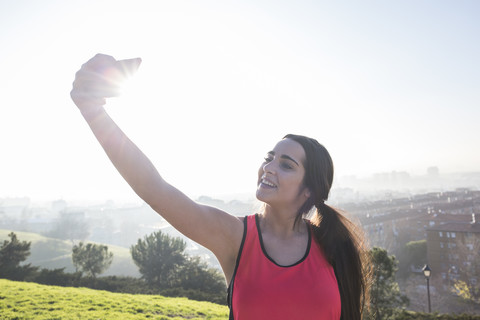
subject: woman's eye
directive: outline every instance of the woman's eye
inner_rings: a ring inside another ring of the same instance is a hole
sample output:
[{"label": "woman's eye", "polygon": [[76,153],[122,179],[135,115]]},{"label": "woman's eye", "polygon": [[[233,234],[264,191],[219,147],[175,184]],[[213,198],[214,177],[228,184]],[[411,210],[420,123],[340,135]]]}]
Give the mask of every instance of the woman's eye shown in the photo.
[{"label": "woman's eye", "polygon": [[294,168],[289,164],[284,162],[282,164],[281,162],[281,167],[285,169],[290,169]]},{"label": "woman's eye", "polygon": [[264,161],[267,162],[271,162],[272,160],[272,158],[267,156],[268,157],[264,157]]}]

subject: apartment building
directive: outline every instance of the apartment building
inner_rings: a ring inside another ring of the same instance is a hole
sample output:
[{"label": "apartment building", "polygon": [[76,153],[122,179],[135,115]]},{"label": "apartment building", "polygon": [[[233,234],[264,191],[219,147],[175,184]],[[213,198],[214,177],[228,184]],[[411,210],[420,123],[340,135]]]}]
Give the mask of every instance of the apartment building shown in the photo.
[{"label": "apartment building", "polygon": [[480,283],[480,222],[478,221],[479,215],[472,214],[469,221],[461,219],[431,226],[426,229],[427,235],[427,257],[429,265],[432,270],[432,274],[440,275],[443,280],[444,290],[452,285],[454,281],[460,280],[464,281],[468,284],[475,286]]}]

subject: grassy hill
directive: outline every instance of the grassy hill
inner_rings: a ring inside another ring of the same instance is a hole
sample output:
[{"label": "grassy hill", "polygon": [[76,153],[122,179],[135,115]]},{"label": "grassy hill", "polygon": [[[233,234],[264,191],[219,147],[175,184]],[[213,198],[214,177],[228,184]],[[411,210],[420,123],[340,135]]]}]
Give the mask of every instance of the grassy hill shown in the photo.
[{"label": "grassy hill", "polygon": [[8,320],[17,319],[147,319],[224,319],[228,319],[228,307],[206,302],[201,302],[180,298],[169,298],[152,295],[135,295],[114,293],[83,288],[70,288],[40,285],[35,283],[17,282],[0,279],[0,318]]},{"label": "grassy hill", "polygon": [[[74,272],[75,270],[71,259],[72,249],[72,243],[69,241],[50,238],[34,233],[14,231],[20,241],[32,242],[30,250],[31,254],[25,262],[43,268],[52,269],[65,267],[66,272]],[[108,245],[109,251],[113,252],[114,256],[112,264],[108,270],[100,276],[107,276],[111,275],[139,277],[140,275],[137,268],[132,259],[129,249],[112,245]],[[8,234],[12,231],[0,229],[0,241],[9,239]]]}]

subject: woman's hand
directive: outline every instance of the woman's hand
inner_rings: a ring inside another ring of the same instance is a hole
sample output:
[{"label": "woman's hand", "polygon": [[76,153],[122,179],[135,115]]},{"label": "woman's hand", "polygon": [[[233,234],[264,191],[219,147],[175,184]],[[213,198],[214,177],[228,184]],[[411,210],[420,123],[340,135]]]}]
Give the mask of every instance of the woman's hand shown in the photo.
[{"label": "woman's hand", "polygon": [[121,85],[126,76],[135,72],[138,68],[141,62],[140,58],[124,60],[116,60],[111,56],[102,54],[98,54],[82,65],[80,70],[76,73],[72,90],[70,94],[72,99],[82,113],[89,112],[100,109],[106,102],[106,98],[118,96],[120,92]]}]

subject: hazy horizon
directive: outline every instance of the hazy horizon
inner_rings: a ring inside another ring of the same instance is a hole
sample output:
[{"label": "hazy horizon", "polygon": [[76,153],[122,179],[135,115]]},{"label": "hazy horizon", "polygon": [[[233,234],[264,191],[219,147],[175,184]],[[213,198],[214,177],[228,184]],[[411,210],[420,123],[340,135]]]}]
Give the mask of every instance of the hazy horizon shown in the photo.
[{"label": "hazy horizon", "polygon": [[[336,177],[330,195],[328,202],[335,204],[343,204],[351,202],[361,202],[366,201],[392,199],[434,192],[450,192],[460,189],[480,190],[480,172],[469,172],[441,173],[437,176],[421,175],[411,175],[406,172],[391,171],[375,173],[369,176],[353,176]],[[125,194],[112,193],[108,194],[93,195],[87,193],[74,197],[68,195],[59,197],[46,195],[41,197],[27,194],[10,196],[0,195],[0,206],[5,200],[7,205],[28,199],[31,206],[42,206],[52,204],[58,201],[65,201],[69,207],[86,206],[111,205],[120,207],[141,206],[145,203],[133,191],[127,190]],[[214,201],[220,200],[225,202],[238,201],[248,203],[259,203],[255,196],[255,189],[229,193],[201,193],[188,195],[193,199],[197,200],[206,197]]]},{"label": "hazy horizon", "polygon": [[437,166],[441,174],[457,172],[480,172],[480,90],[480,43],[477,39],[480,32],[480,2],[472,1],[333,2],[323,1],[312,2],[252,1],[232,3],[213,0],[200,3],[192,1],[113,1],[70,3],[56,0],[0,2],[1,87],[0,129],[2,152],[0,163],[0,198],[25,196],[50,199],[137,198],[110,163],[79,114],[69,96],[74,74],[85,61],[99,51],[119,58],[142,57],[143,64],[123,97],[109,101],[107,108],[112,116],[152,160],[166,180],[191,196],[255,192],[257,170],[265,154],[287,133],[304,134],[315,138],[327,147],[333,158],[338,178],[352,175],[367,177],[377,173],[397,171],[417,175],[424,175],[428,167]]}]

